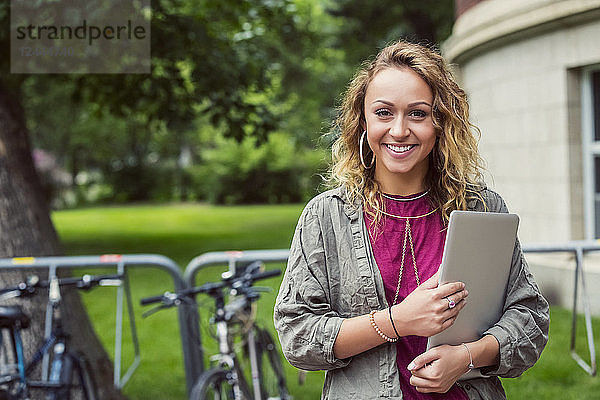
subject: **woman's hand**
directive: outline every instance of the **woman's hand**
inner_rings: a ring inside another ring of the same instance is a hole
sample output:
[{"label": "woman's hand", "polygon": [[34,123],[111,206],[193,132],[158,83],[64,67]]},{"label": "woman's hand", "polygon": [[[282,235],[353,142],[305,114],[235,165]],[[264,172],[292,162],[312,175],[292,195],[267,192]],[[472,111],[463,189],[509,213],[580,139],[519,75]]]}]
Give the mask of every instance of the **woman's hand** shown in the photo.
[{"label": "woman's hand", "polygon": [[461,309],[465,306],[468,293],[463,282],[446,283],[438,287],[439,271],[419,286],[400,303],[392,307],[392,311],[395,324],[401,336],[414,335],[429,337],[446,329],[454,323]]},{"label": "woman's hand", "polygon": [[439,393],[446,393],[458,379],[461,376],[469,370],[470,358],[466,348],[462,345],[455,346],[443,345],[431,349],[420,355],[411,362],[408,367],[412,374],[410,380],[410,384],[416,387],[417,392],[428,393],[432,392]]}]

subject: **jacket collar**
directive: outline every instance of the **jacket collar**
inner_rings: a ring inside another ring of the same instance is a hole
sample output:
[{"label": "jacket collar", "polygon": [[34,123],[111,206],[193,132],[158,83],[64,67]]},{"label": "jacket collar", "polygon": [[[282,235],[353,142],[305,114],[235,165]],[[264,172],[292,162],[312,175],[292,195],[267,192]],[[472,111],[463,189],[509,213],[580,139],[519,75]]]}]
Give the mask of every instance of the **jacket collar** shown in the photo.
[{"label": "jacket collar", "polygon": [[344,185],[336,188],[331,191],[331,196],[337,198],[342,202],[344,214],[352,221],[356,221],[362,213],[362,203],[358,200],[353,203],[348,198]]},{"label": "jacket collar", "polygon": [[[341,186],[334,189],[330,192],[332,197],[338,198],[343,204],[343,209],[346,216],[352,221],[357,220],[362,213],[362,203],[359,199],[353,203],[349,200],[344,186]],[[478,210],[478,202],[482,200],[488,200],[484,198],[480,200],[474,198],[467,200],[467,210]],[[478,192],[481,196],[485,196],[487,187],[483,182],[478,186],[473,186],[472,189]]]}]

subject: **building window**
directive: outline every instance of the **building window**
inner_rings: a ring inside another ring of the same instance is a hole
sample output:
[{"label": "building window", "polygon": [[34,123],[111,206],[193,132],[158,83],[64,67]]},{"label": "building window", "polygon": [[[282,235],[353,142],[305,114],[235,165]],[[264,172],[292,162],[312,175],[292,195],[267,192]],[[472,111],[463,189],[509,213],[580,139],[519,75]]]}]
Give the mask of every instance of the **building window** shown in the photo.
[{"label": "building window", "polygon": [[598,71],[593,71],[591,74],[592,98],[593,106],[593,110],[594,142],[600,142],[600,70]]},{"label": "building window", "polygon": [[595,67],[584,71],[582,82],[582,130],[584,157],[585,207],[586,235],[586,239],[595,239],[600,238],[600,67]]},{"label": "building window", "polygon": [[595,216],[594,221],[594,238],[600,237],[600,202],[600,156],[596,155],[594,157],[594,178],[595,182],[594,189],[594,212]]}]

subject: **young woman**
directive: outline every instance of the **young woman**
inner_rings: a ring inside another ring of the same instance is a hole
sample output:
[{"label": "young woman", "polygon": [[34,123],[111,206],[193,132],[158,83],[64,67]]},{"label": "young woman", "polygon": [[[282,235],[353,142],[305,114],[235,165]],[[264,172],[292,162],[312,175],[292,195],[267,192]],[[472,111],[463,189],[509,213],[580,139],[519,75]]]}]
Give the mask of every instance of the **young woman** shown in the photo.
[{"label": "young woman", "polygon": [[[286,358],[298,368],[327,371],[322,399],[502,399],[505,395],[498,377],[516,377],[535,363],[547,341],[549,319],[548,306],[529,271],[518,242],[515,246],[503,317],[478,340],[456,346],[443,345],[426,351],[427,338],[450,327],[468,300],[468,289],[459,281],[438,286],[438,270],[441,260],[449,215],[452,210],[508,212],[501,196],[483,186],[476,137],[478,130],[469,121],[469,111],[465,93],[456,83],[442,57],[434,51],[419,45],[400,41],[383,49],[372,63],[358,72],[347,91],[338,125],[341,133],[333,148],[332,178],[337,187],[312,199],[301,215],[293,240],[287,269],[275,304],[274,319]],[[457,381],[469,368],[479,368],[490,377]]]}]

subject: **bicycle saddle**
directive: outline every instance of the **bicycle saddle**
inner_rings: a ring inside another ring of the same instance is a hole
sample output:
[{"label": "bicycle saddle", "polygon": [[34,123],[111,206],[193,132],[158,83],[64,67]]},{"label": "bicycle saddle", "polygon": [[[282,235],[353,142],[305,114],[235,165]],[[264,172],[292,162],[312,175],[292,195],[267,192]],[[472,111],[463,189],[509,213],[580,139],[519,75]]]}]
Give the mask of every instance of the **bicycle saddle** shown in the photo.
[{"label": "bicycle saddle", "polygon": [[25,329],[29,327],[30,323],[30,318],[25,314],[20,306],[0,306],[0,328],[11,328],[18,325],[20,328]]}]

